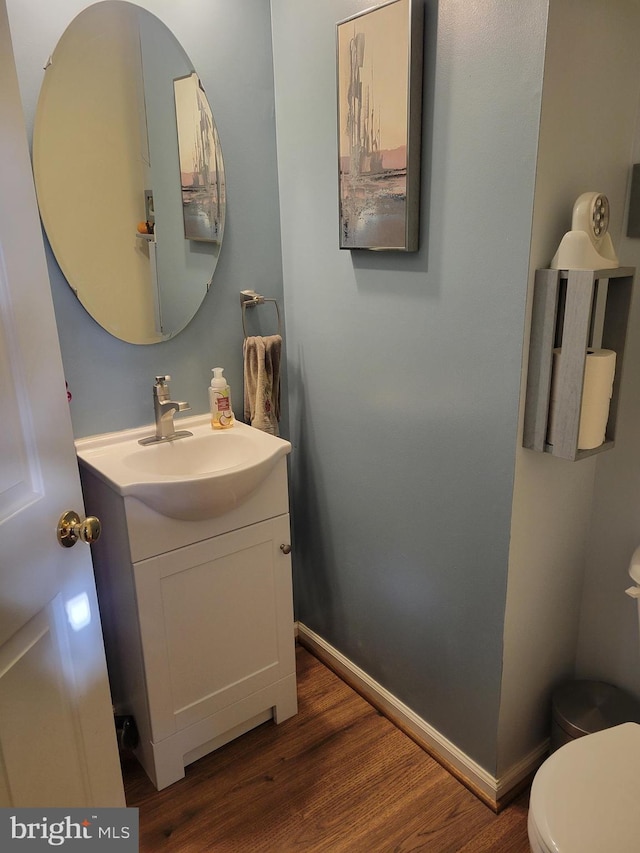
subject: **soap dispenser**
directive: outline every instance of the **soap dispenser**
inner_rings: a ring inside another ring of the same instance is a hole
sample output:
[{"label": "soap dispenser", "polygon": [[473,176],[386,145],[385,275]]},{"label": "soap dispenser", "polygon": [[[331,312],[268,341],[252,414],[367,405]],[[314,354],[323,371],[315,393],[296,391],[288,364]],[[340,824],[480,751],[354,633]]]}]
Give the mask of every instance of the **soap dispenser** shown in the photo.
[{"label": "soap dispenser", "polygon": [[218,367],[212,369],[213,377],[211,380],[209,391],[209,396],[211,416],[211,425],[213,429],[226,429],[234,426],[234,416],[231,404],[231,395],[230,388],[223,374],[223,368]]}]

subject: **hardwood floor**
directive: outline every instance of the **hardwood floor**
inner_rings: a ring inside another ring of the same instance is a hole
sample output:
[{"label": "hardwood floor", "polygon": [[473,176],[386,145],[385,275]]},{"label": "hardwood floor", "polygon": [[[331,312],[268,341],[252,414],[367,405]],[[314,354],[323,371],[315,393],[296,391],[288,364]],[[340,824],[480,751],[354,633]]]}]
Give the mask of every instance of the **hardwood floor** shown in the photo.
[{"label": "hardwood floor", "polygon": [[408,853],[416,850],[431,853],[529,853],[526,824],[528,792],[523,794],[497,816],[419,747],[300,645],[297,649],[299,714],[278,726],[270,721],[186,768],[186,778],[157,793],[135,759],[122,755],[127,805],[140,808],[140,853],[164,851],[191,853],[320,853]]}]

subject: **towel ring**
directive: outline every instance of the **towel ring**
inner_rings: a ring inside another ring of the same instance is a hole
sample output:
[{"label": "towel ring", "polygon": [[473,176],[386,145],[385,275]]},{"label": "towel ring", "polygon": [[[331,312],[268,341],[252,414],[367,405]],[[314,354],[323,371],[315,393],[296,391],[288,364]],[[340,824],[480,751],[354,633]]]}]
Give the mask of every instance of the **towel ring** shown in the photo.
[{"label": "towel ring", "polygon": [[242,312],[242,325],[245,340],[247,337],[245,322],[245,312],[247,307],[251,308],[264,303],[269,302],[274,303],[276,309],[278,325],[278,334],[281,336],[282,329],[281,324],[281,316],[277,300],[273,298],[268,298],[264,297],[252,290],[245,290],[240,293]]}]

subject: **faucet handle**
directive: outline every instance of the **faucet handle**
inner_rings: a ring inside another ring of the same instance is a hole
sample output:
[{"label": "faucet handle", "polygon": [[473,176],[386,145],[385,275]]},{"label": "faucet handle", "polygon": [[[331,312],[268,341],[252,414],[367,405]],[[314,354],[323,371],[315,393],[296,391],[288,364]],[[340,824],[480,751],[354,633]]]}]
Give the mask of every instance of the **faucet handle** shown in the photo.
[{"label": "faucet handle", "polygon": [[160,376],[156,376],[156,383],[153,387],[153,393],[155,398],[160,401],[165,401],[169,399],[169,388],[167,382],[171,379],[171,375],[162,375]]}]

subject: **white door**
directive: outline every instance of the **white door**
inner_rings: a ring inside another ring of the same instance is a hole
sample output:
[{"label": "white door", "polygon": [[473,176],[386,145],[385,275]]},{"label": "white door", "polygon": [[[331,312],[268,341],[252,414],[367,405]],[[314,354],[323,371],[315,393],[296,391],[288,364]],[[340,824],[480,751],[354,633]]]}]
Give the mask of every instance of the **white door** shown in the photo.
[{"label": "white door", "polygon": [[72,548],[62,548],[56,537],[58,518],[69,508],[83,515],[82,501],[63,374],[8,25],[5,0],[0,0],[0,806],[68,807],[125,805],[89,546],[80,542]]}]

